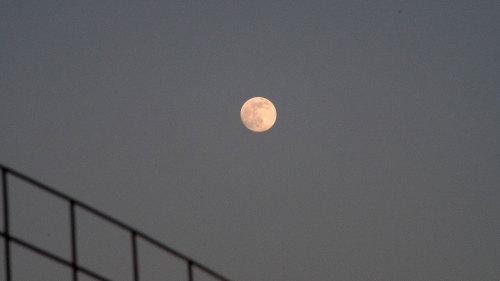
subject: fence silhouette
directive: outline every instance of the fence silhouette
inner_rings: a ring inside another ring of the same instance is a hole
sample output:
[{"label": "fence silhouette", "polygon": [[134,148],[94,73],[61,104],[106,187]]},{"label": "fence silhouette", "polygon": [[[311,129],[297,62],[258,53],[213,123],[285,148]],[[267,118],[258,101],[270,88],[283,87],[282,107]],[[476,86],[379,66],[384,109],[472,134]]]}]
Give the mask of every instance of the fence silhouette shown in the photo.
[{"label": "fence silhouette", "polygon": [[[15,244],[62,265],[72,269],[72,281],[78,281],[78,273],[82,273],[97,280],[108,281],[112,280],[92,270],[83,266],[78,262],[77,219],[75,215],[75,211],[80,208],[99,218],[128,232],[130,235],[133,281],[140,281],[139,270],[138,239],[142,239],[162,251],[176,258],[185,262],[187,281],[194,281],[193,269],[199,270],[220,281],[231,281],[218,273],[196,261],[160,242],[134,228],[79,201],[6,166],[0,164],[1,174],[2,195],[3,209],[3,229],[0,234],[4,239],[5,281],[12,281],[11,248],[11,244]],[[71,249],[71,256],[69,260],[52,253],[11,234],[10,230],[9,201],[9,187],[8,178],[13,177],[21,180],[36,188],[42,190],[55,197],[62,199],[68,203]]]}]

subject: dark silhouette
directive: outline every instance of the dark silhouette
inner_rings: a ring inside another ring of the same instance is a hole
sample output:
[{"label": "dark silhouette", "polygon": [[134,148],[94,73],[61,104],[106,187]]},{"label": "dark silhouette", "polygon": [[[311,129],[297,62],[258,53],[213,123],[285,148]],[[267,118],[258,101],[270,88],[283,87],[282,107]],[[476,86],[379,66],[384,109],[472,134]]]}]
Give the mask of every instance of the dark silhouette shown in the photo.
[{"label": "dark silhouette", "polygon": [[[181,253],[167,246],[134,228],[79,201],[52,188],[14,170],[5,166],[0,164],[2,183],[3,209],[4,229],[0,232],[0,236],[4,236],[5,274],[5,281],[12,281],[11,266],[11,261],[10,244],[14,243],[65,266],[72,267],[73,281],[77,281],[79,272],[85,274],[98,280],[107,281],[111,280],[93,271],[78,264],[77,252],[76,221],[75,212],[76,208],[81,208],[102,219],[130,233],[132,251],[133,271],[134,281],[140,281],[138,259],[137,240],[141,239],[148,242],[157,248],[177,258],[182,260],[186,263],[188,280],[193,281],[193,267],[194,267],[219,280],[224,281],[231,281],[205,266]],[[9,219],[8,175],[22,180],[34,187],[45,191],[54,196],[64,200],[68,203],[70,217],[71,253],[71,260],[67,260],[16,237],[12,236],[9,229],[10,224]]]}]

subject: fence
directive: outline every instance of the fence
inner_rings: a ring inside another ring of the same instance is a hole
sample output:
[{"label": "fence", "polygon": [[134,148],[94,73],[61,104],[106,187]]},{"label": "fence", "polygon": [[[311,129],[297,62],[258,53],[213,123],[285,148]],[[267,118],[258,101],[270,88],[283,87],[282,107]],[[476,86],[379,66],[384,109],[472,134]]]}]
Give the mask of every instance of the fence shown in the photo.
[{"label": "fence", "polygon": [[[0,163],[2,188],[3,214],[3,229],[0,234],[4,239],[5,281],[12,281],[11,250],[11,244],[13,243],[60,264],[72,269],[72,281],[78,281],[78,273],[82,273],[98,280],[107,281],[111,280],[94,271],[79,264],[78,260],[77,221],[77,217],[75,213],[78,207],[85,210],[95,216],[126,231],[130,234],[133,280],[140,281],[139,271],[138,238],[148,242],[155,247],[184,262],[186,266],[186,275],[188,281],[194,281],[193,269],[195,268],[220,281],[231,281],[218,273],[181,253],[169,247],[136,229],[77,200],[31,178],[1,164]],[[69,260],[34,245],[15,236],[10,233],[9,200],[9,192],[8,177],[15,177],[33,186],[67,202],[68,204],[71,249],[71,257]]]}]

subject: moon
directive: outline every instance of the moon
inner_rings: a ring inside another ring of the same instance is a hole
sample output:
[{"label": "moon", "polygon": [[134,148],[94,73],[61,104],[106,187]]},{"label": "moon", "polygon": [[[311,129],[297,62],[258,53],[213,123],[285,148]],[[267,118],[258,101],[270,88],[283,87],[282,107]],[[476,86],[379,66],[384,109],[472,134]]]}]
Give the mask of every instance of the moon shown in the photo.
[{"label": "moon", "polygon": [[263,132],[269,130],[274,124],[276,120],[277,114],[276,110],[272,102],[265,98],[261,97],[253,97],[245,102],[242,107],[240,112],[242,123],[250,130],[256,132]]}]

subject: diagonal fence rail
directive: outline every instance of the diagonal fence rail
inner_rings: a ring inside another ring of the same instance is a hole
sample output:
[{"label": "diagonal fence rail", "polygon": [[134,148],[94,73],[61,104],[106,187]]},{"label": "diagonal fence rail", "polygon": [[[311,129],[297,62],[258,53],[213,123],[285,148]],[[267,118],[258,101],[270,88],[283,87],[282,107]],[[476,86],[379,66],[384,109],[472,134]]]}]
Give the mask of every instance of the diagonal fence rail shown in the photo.
[{"label": "diagonal fence rail", "polygon": [[[78,281],[78,274],[81,273],[98,280],[105,281],[113,281],[92,270],[81,265],[78,261],[77,220],[75,215],[77,208],[82,209],[101,219],[126,231],[130,234],[130,240],[132,252],[132,267],[133,281],[140,281],[139,271],[138,238],[148,242],[158,249],[184,262],[186,266],[186,275],[188,281],[195,281],[193,271],[195,268],[220,281],[230,281],[229,279],[209,268],[164,244],[128,225],[88,205],[58,191],[44,184],[8,167],[0,164],[1,176],[3,211],[3,229],[0,234],[4,239],[5,281],[12,281],[11,248],[11,244],[15,244],[72,269],[72,281]],[[34,187],[44,191],[67,202],[68,206],[70,231],[71,252],[70,259],[66,259],[19,238],[14,236],[10,231],[10,223],[9,188],[8,177],[14,177],[23,181]]]}]

